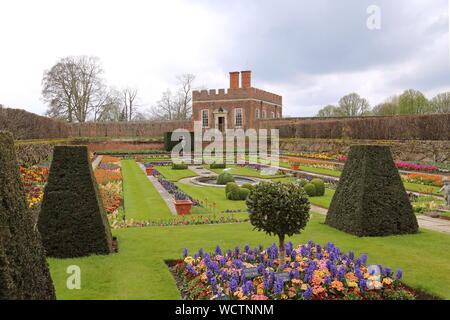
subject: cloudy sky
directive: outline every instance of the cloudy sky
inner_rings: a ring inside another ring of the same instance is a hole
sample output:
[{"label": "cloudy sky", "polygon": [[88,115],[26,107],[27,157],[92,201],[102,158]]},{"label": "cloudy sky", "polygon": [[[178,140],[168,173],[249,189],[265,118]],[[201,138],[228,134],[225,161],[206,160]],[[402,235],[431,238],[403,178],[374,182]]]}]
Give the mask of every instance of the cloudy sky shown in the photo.
[{"label": "cloudy sky", "polygon": [[[284,114],[292,116],[312,116],[323,106],[336,103],[345,94],[357,92],[375,105],[390,96],[411,88],[421,90],[430,98],[439,92],[450,91],[449,38],[449,0],[229,0],[225,1],[203,0],[105,1],[95,0],[59,1],[42,0],[36,1],[0,0],[0,103],[9,107],[22,108],[42,115],[46,108],[41,96],[41,82],[44,70],[50,68],[59,58],[70,55],[91,55],[100,57],[105,72],[104,76],[108,84],[115,87],[134,86],[139,89],[141,103],[147,107],[154,105],[165,89],[176,87],[176,75],[187,73],[196,74],[196,86],[210,88],[228,88],[228,71],[253,70],[252,86],[282,95],[284,99]],[[366,26],[371,14],[366,11],[373,4],[381,9],[381,28],[372,30]]]}]

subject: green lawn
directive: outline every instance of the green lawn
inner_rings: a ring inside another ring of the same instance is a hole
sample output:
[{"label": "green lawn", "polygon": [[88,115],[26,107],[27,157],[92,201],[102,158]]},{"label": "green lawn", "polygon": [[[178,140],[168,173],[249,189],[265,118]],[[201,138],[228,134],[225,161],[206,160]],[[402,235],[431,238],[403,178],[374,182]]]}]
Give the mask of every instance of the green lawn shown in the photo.
[{"label": "green lawn", "polygon": [[144,220],[159,218],[169,218],[173,216],[163,199],[133,158],[132,160],[121,160],[123,179],[125,214],[127,219]]},{"label": "green lawn", "polygon": [[[246,207],[245,201],[235,201],[226,199],[225,194],[225,188],[213,187],[208,187],[189,185],[182,183],[175,183],[181,190],[188,194],[196,200],[200,200],[205,201],[207,198],[209,203],[216,203],[216,213],[228,210],[247,210],[247,205]],[[194,210],[193,213],[206,214],[212,214],[208,210]],[[248,218],[247,213],[238,213],[233,216],[239,218]]]},{"label": "green lawn", "polygon": [[[227,165],[227,168],[231,168],[232,170],[228,171],[233,175],[239,175],[253,177],[265,179],[269,179],[281,177],[285,176],[280,174],[276,175],[264,175],[262,174],[258,171],[247,168],[236,166],[238,165]],[[223,172],[223,169],[212,169],[210,170],[216,173],[219,174]],[[204,167],[209,169],[209,165]]]},{"label": "green lawn", "polygon": [[[119,245],[119,253],[106,256],[93,256],[75,259],[49,259],[50,268],[55,285],[58,299],[181,299],[175,283],[163,260],[180,258],[182,248],[187,247],[191,253],[201,248],[212,252],[217,244],[226,249],[249,244],[252,248],[260,244],[268,246],[275,241],[275,237],[270,237],[261,232],[254,231],[249,223],[232,224],[171,227],[154,227],[114,230],[114,235],[118,237]],[[358,256],[366,252],[369,256],[368,262],[372,264],[381,264],[395,269],[400,268],[404,271],[404,280],[406,284],[431,294],[450,300],[450,257],[447,253],[450,235],[424,230],[417,234],[400,236],[360,238],[336,230],[323,224],[325,216],[314,214],[303,234],[287,239],[295,244],[305,243],[310,239],[323,245],[328,241],[332,241],[345,252],[353,249]],[[81,269],[81,290],[67,290],[66,285],[67,277],[66,268],[71,265],[78,265]]]},{"label": "green lawn", "polygon": [[184,178],[197,176],[197,174],[191,170],[187,169],[179,170],[175,170],[170,167],[172,166],[155,166],[156,169],[164,176],[166,180],[173,181],[177,181]]}]

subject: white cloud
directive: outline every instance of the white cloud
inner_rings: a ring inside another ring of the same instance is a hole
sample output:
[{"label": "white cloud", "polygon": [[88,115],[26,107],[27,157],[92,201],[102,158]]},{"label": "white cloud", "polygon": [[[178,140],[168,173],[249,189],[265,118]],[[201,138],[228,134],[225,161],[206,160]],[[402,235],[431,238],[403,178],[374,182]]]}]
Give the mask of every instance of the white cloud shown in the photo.
[{"label": "white cloud", "polygon": [[338,3],[327,0],[317,0],[313,2],[287,1],[240,1],[214,2],[199,0],[145,1],[89,1],[85,0],[75,1],[0,1],[0,103],[42,114],[46,110],[41,98],[41,81],[44,70],[50,68],[59,58],[69,55],[94,55],[101,58],[108,84],[119,87],[131,85],[139,88],[142,102],[148,106],[153,105],[167,87],[175,87],[176,75],[183,73],[194,73],[197,77],[197,85],[209,88],[226,88],[228,84],[228,72],[252,68],[254,86],[283,95],[285,113],[294,116],[311,116],[325,104],[334,104],[345,94],[356,92],[365,97],[374,105],[393,95],[410,88],[421,90],[430,97],[438,92],[450,90],[449,74],[448,16],[447,1],[407,0],[390,1],[378,0],[382,11],[382,30],[369,32],[365,27],[366,8],[373,1],[347,0]]}]

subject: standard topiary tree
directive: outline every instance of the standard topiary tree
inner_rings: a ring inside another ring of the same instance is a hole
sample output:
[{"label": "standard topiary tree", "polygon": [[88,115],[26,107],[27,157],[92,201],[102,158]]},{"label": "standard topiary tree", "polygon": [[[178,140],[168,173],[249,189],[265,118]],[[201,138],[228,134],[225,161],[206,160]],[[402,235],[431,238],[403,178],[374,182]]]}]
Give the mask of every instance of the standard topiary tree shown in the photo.
[{"label": "standard topiary tree", "polygon": [[224,172],[220,174],[217,179],[216,184],[221,185],[225,185],[230,182],[235,182],[235,180],[233,176],[229,173],[228,172]]},{"label": "standard topiary tree", "polygon": [[277,235],[279,239],[279,269],[281,270],[285,262],[285,235],[291,236],[299,233],[305,228],[310,216],[309,212],[310,206],[308,197],[302,188],[294,184],[277,182],[273,183],[269,182],[262,182],[256,185],[247,198],[246,202],[251,223],[257,230],[264,231],[270,235]]},{"label": "standard topiary tree", "polygon": [[308,196],[311,197],[317,196],[316,195],[316,186],[312,183],[308,183],[304,185],[303,188]]},{"label": "standard topiary tree", "polygon": [[391,153],[388,146],[360,145],[350,147],[350,152],[328,212],[325,223],[330,226],[357,236],[384,236],[396,234],[409,234],[418,232],[418,223],[397,169],[393,161]]},{"label": "standard topiary tree", "polygon": [[0,300],[29,300],[33,299],[44,300],[55,299],[55,291],[48,267],[44,248],[42,244],[40,235],[32,219],[31,213],[27,207],[25,192],[19,174],[12,135],[7,132],[0,131]]},{"label": "standard topiary tree", "polygon": [[93,254],[110,254],[112,249],[112,238],[109,225],[92,171],[91,165],[88,158],[88,150],[86,146],[57,146],[55,148],[47,185],[44,192],[43,202],[38,224],[48,256],[62,258],[82,257]]},{"label": "standard topiary tree", "polygon": [[316,179],[318,178],[310,180],[313,185],[314,183],[315,189],[315,196],[323,196],[325,193],[325,184],[323,180],[321,179]]}]

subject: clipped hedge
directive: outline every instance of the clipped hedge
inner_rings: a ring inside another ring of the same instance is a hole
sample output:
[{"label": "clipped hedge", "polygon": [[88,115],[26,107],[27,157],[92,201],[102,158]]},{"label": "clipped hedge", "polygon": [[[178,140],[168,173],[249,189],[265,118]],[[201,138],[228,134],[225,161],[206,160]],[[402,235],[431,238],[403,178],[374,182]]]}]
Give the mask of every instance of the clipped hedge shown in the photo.
[{"label": "clipped hedge", "polygon": [[0,131],[0,300],[29,300],[33,299],[44,300],[55,299],[55,293],[40,235],[36,229],[26,203],[25,192],[19,174],[19,169],[14,150],[13,136],[9,133]]},{"label": "clipped hedge", "polygon": [[210,169],[224,169],[226,168],[226,164],[224,163],[213,163],[211,164],[210,165]]},{"label": "clipped hedge", "polygon": [[175,170],[184,170],[188,169],[188,165],[183,163],[177,164],[173,163],[175,164],[172,164],[172,169]]},{"label": "clipped hedge", "polygon": [[323,180],[321,179],[316,179],[318,178],[310,180],[313,185],[314,183],[315,189],[315,196],[323,196],[325,193],[325,184]]},{"label": "clipped hedge", "polygon": [[416,233],[418,229],[418,224],[411,205],[397,169],[394,164],[389,147],[372,145],[359,145],[350,147],[349,157],[346,163],[326,217],[326,224],[345,232],[359,236],[381,236]]},{"label": "clipped hedge", "polygon": [[48,180],[45,190],[38,224],[48,256],[62,258],[80,257],[95,254],[109,254],[112,249],[112,238],[109,225],[93,175],[92,169],[88,157],[88,150],[86,146],[55,146],[54,153]]}]

